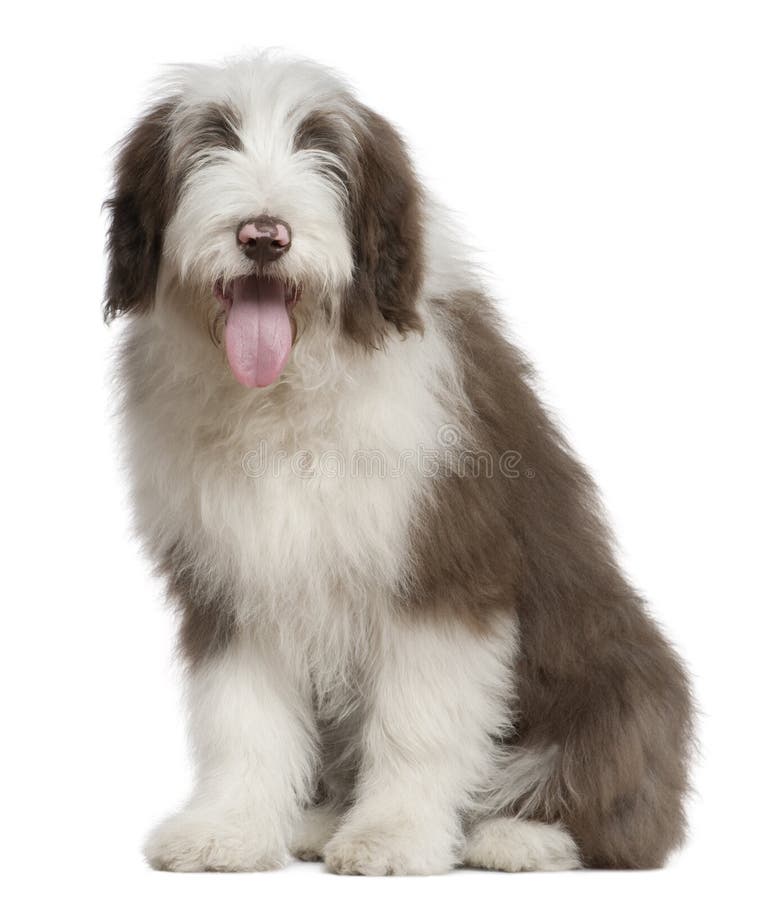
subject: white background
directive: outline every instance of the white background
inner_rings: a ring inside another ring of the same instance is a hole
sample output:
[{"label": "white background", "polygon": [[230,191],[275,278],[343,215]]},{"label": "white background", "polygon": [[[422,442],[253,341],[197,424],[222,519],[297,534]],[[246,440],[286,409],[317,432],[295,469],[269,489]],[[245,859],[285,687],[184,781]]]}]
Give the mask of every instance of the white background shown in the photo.
[{"label": "white background", "polygon": [[[773,4],[700,2],[387,3],[135,0],[131,3],[32,3],[5,9],[2,41],[2,230],[4,301],[1,348],[3,497],[2,764],[0,888],[6,896],[183,897],[342,896],[469,896],[485,890],[507,897],[683,896],[719,888],[766,894],[774,845],[775,434],[774,427],[777,192],[777,35]],[[166,62],[205,61],[276,44],[345,71],[365,100],[401,126],[431,187],[459,214],[463,230],[481,250],[516,337],[539,366],[546,397],[599,481],[621,541],[624,564],[691,665],[701,711],[690,844],[662,872],[513,875],[461,872],[435,879],[340,879],[309,863],[271,874],[179,876],[148,871],[138,849],[149,826],[185,796],[188,777],[171,618],[132,541],[109,412],[110,348],[120,327],[104,328],[99,309],[104,275],[102,202],[108,190],[110,150],[139,110],[148,83]]]}]

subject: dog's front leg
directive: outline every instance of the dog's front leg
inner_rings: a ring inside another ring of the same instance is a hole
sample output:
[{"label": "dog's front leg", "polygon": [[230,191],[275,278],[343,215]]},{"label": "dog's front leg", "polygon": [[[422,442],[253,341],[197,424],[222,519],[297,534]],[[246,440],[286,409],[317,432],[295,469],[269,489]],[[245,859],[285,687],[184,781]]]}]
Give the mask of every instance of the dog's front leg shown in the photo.
[{"label": "dog's front leg", "polygon": [[384,628],[367,690],[366,717],[362,739],[362,762],[353,805],[323,852],[328,869],[341,874],[431,874],[447,871],[459,861],[462,841],[460,818],[488,774],[493,761],[493,736],[505,727],[515,641],[514,624],[509,616],[499,616],[482,631],[460,621],[402,621],[394,617]]},{"label": "dog's front leg", "polygon": [[234,638],[227,648],[193,666],[188,687],[191,732],[196,764],[196,783],[193,795],[183,810],[160,825],[149,837],[144,851],[152,867],[180,871],[241,871],[274,868],[284,864],[296,816],[308,793],[314,744],[307,705],[288,665],[270,643],[245,636]]}]

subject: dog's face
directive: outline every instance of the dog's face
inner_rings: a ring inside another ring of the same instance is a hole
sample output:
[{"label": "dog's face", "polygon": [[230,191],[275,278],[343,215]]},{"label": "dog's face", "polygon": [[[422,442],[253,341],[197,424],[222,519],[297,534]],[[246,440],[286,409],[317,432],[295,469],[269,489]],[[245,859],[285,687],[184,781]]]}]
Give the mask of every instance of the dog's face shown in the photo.
[{"label": "dog's face", "polygon": [[246,386],[264,386],[278,379],[292,350],[298,323],[323,322],[367,346],[377,346],[391,327],[402,331],[420,327],[415,306],[423,268],[420,191],[401,139],[387,122],[358,103],[332,73],[311,64],[262,58],[224,68],[188,67],[180,70],[165,96],[129,133],[118,156],[114,196],[110,197],[109,270],[105,304],[106,316],[146,312],[170,293],[186,296],[188,313],[204,321],[223,313],[225,354],[236,378]]}]

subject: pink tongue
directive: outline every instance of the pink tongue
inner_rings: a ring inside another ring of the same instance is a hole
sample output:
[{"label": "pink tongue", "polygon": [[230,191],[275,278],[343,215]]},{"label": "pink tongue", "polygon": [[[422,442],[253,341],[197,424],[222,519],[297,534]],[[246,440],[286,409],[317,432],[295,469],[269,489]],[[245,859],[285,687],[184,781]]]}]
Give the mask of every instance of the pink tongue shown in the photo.
[{"label": "pink tongue", "polygon": [[287,360],[292,344],[292,327],[286,304],[284,285],[280,280],[252,276],[235,281],[233,287],[233,301],[227,316],[225,339],[227,357],[235,378],[246,387],[264,387],[275,381],[280,374]]}]

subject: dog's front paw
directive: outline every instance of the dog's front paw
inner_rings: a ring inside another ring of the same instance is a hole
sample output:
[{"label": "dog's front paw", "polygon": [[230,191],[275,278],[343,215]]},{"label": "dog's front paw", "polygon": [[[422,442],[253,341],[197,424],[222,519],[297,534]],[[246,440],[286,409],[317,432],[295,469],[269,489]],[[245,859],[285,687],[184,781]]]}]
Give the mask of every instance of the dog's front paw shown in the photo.
[{"label": "dog's front paw", "polygon": [[418,831],[410,825],[405,829],[374,827],[359,829],[347,825],[330,840],[324,849],[324,860],[328,869],[336,874],[353,875],[424,875],[441,874],[450,870],[456,862],[452,847],[447,842]]},{"label": "dog's front paw", "polygon": [[146,841],[144,852],[149,865],[155,869],[182,872],[223,871],[258,871],[279,868],[287,862],[287,853],[283,842],[250,817],[226,814],[222,815],[197,811],[184,811],[166,820],[154,830]]}]

